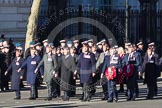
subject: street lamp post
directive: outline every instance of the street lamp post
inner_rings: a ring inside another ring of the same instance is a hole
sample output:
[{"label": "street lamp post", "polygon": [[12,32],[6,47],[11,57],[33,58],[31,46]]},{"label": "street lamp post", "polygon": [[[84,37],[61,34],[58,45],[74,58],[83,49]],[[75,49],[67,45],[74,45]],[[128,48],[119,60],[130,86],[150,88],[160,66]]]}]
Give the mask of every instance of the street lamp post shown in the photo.
[{"label": "street lamp post", "polygon": [[126,31],[125,34],[125,40],[127,43],[128,39],[128,31],[129,27],[128,29],[129,25],[128,27],[129,19],[129,4],[128,0],[126,0],[126,16],[125,27]]}]

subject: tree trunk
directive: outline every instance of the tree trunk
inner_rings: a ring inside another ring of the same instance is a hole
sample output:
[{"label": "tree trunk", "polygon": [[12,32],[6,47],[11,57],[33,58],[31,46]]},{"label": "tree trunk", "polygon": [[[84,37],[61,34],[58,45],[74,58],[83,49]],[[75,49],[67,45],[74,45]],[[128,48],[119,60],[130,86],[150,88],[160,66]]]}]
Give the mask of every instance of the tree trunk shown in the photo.
[{"label": "tree trunk", "polygon": [[25,50],[29,47],[29,44],[32,40],[33,42],[34,37],[36,36],[37,30],[38,19],[39,15],[39,11],[41,3],[41,0],[33,0],[33,5],[32,3],[31,11],[28,21],[27,30],[26,35]]}]

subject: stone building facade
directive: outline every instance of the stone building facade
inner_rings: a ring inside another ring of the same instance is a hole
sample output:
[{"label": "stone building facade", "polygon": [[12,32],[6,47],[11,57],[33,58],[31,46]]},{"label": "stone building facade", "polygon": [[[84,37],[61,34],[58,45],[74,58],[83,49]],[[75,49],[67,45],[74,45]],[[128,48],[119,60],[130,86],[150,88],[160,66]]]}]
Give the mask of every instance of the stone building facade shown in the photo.
[{"label": "stone building facade", "polygon": [[14,38],[14,40],[18,40],[23,41],[25,40],[26,31],[28,19],[30,13],[32,2],[34,0],[0,0],[0,34],[6,34],[4,35],[8,38]]}]

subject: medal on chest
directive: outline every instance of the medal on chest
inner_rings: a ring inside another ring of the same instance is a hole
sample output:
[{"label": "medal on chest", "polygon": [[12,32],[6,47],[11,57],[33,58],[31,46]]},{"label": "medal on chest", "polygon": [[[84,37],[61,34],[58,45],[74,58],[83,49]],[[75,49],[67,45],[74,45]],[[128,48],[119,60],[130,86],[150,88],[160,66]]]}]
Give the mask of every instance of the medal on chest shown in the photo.
[{"label": "medal on chest", "polygon": [[52,61],[52,58],[50,57],[49,56],[47,60],[50,62]]},{"label": "medal on chest", "polygon": [[88,54],[84,54],[84,58],[86,58],[90,59],[90,55]]},{"label": "medal on chest", "polygon": [[19,62],[17,61],[16,60],[16,65],[19,66]]},{"label": "medal on chest", "polygon": [[118,57],[116,57],[113,55],[110,59],[110,64],[118,64]]},{"label": "medal on chest", "polygon": [[31,64],[34,65],[36,64],[36,61],[31,61]]}]

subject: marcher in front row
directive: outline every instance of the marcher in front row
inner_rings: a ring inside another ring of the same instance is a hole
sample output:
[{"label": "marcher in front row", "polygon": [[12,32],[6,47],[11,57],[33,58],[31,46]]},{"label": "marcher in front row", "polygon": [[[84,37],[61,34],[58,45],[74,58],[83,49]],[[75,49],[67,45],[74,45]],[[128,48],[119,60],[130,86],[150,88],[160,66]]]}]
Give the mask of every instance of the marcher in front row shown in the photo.
[{"label": "marcher in front row", "polygon": [[[26,67],[27,71],[27,84],[30,85],[30,96],[29,100],[34,100],[38,97],[37,90],[36,79],[37,73],[36,75],[35,70],[37,66],[41,59],[39,55],[38,57],[35,53],[36,53],[36,51],[34,47],[35,43],[33,42],[31,42],[30,45],[30,56],[29,56],[18,70],[18,72],[19,72]],[[41,68],[40,70],[41,76],[43,72]]]},{"label": "marcher in front row", "polygon": [[127,69],[123,69],[123,71],[127,71],[125,72],[126,77],[127,89],[128,89],[127,94],[128,94],[127,101],[132,101],[130,100],[134,101],[137,95],[137,93],[135,91],[138,89],[135,89],[137,85],[137,79],[139,74],[140,76],[142,69],[142,60],[141,56],[138,52],[134,51],[133,47],[131,43],[129,43],[128,46],[128,53],[125,55],[123,60],[122,61],[122,65],[127,67],[125,68]]},{"label": "marcher in front row", "polygon": [[115,50],[112,48],[110,48],[109,53],[110,51],[110,55],[105,56],[103,67],[101,77],[102,79],[104,75],[105,74],[107,78],[108,88],[108,98],[107,102],[113,102],[113,97],[116,103],[117,101],[118,103],[118,96],[116,86],[116,77],[119,69],[120,71],[121,67],[121,62],[120,58],[116,53],[115,55]]},{"label": "marcher in front row", "polygon": [[20,72],[18,72],[18,70],[24,61],[25,60],[21,57],[22,53],[22,49],[23,48],[20,47],[16,48],[16,56],[13,60],[11,64],[9,66],[5,73],[6,76],[8,73],[9,72],[11,72],[10,70],[12,70],[12,75],[11,80],[11,88],[14,92],[15,90],[16,98],[13,99],[17,100],[21,99],[20,88],[21,79],[23,79],[24,71]]},{"label": "marcher in front row", "polygon": [[142,69],[142,73],[146,72],[145,73],[144,85],[145,84],[147,84],[148,89],[148,93],[146,99],[152,99],[154,95],[155,91],[156,83],[156,76],[157,66],[155,65],[158,65],[158,57],[153,53],[152,49],[148,48],[146,55],[145,55],[143,64]]},{"label": "marcher in front row", "polygon": [[75,85],[74,87],[72,81],[71,83],[71,78],[74,78],[75,81],[75,78],[74,77],[76,74],[76,65],[74,60],[74,56],[73,58],[70,54],[69,48],[68,47],[64,47],[64,55],[62,56],[61,63],[61,83],[60,85],[61,89],[64,93],[64,94],[62,98],[63,101],[68,101],[70,97],[71,94],[70,93],[69,95],[70,91],[75,91]]},{"label": "marcher in front row", "polygon": [[53,95],[59,95],[55,92],[57,92],[57,88],[56,87],[57,83],[56,83],[54,78],[57,77],[58,73],[57,72],[57,66],[56,55],[52,54],[52,48],[51,48],[53,45],[53,43],[49,43],[46,47],[46,52],[43,57],[42,59],[35,70],[35,73],[37,73],[38,69],[40,69],[43,65],[44,67],[44,75],[42,75],[42,78],[44,78],[44,82],[46,82],[48,91],[48,96],[47,100],[49,101],[52,100]]},{"label": "marcher in front row", "polygon": [[91,88],[90,89],[90,84],[92,84],[93,80],[93,76],[94,78],[96,70],[95,59],[95,55],[88,50],[88,48],[87,44],[84,45],[83,43],[82,52],[80,55],[80,57],[77,65],[77,69],[80,74],[80,83],[83,84],[83,96],[82,101],[89,101],[91,100],[91,96],[90,92]]}]

